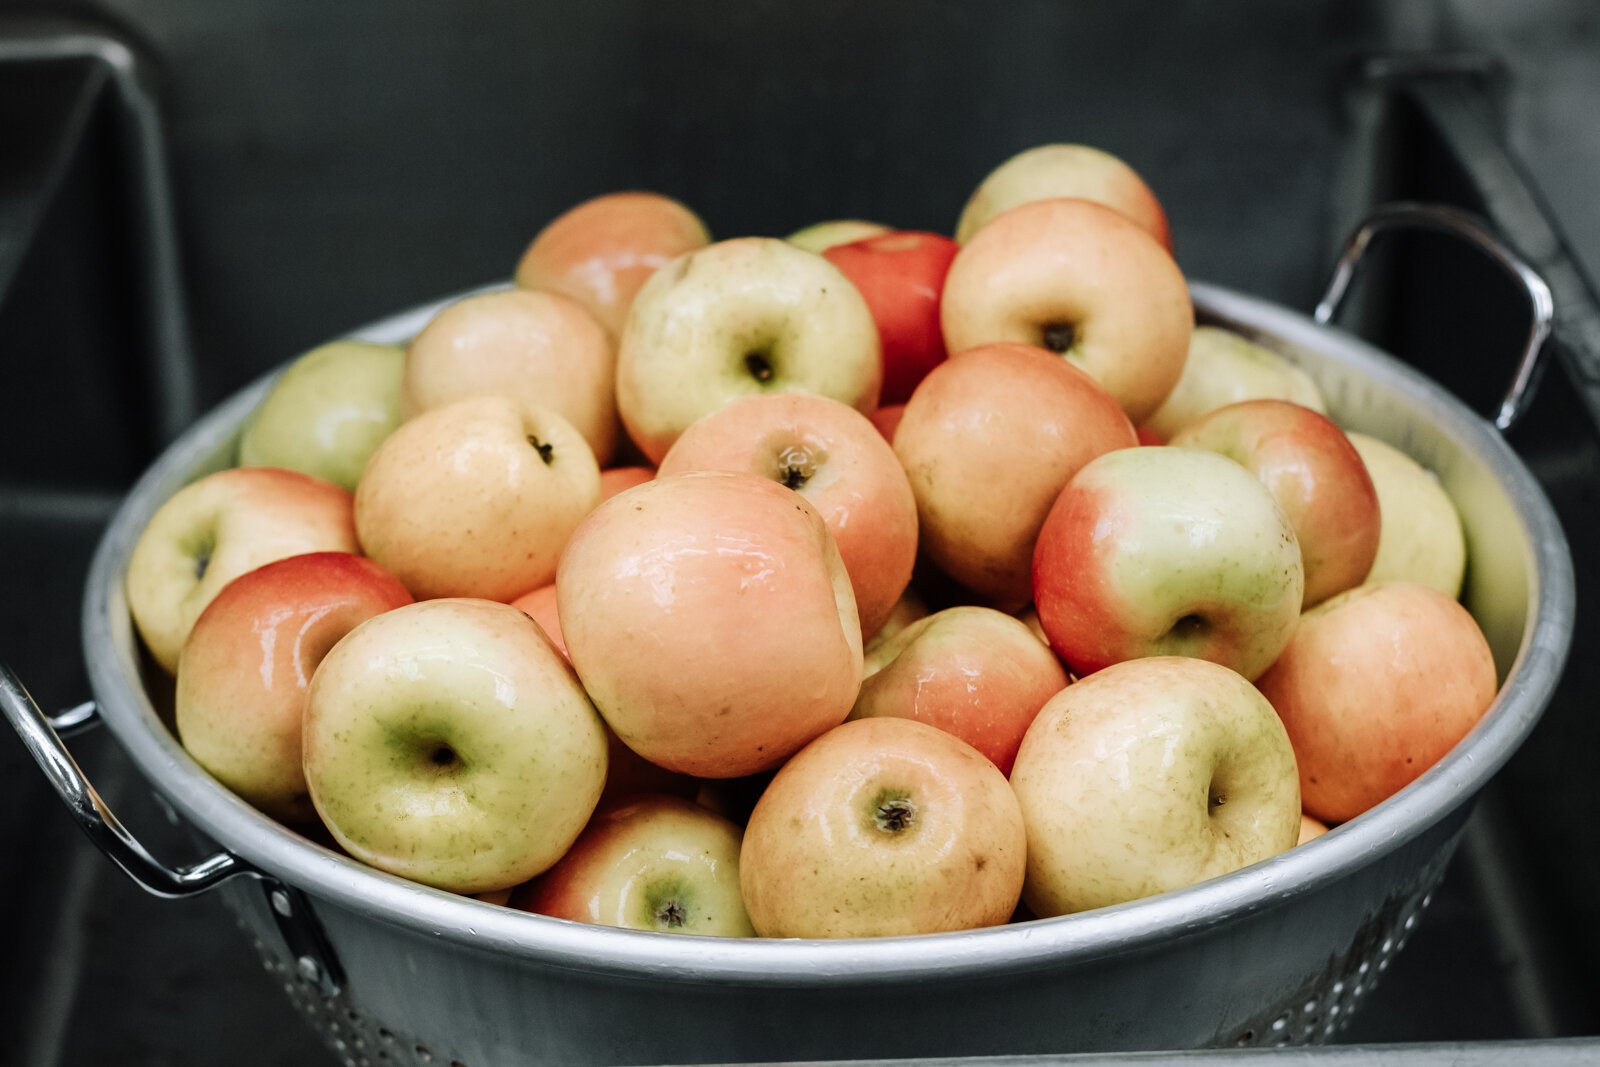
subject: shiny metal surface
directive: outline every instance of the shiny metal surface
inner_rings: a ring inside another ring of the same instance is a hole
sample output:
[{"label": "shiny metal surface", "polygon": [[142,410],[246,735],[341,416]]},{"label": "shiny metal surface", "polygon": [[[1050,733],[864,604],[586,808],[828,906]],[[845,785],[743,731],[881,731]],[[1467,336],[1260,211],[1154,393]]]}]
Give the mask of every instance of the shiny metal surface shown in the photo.
[{"label": "shiny metal surface", "polygon": [[1512,380],[1494,418],[1494,425],[1504,433],[1518,421],[1531,399],[1545,347],[1554,322],[1553,296],[1543,277],[1472,214],[1443,205],[1402,202],[1377,207],[1355,228],[1338,260],[1323,297],[1314,308],[1313,321],[1324,325],[1332,322],[1363,257],[1375,236],[1390,230],[1421,228],[1449,234],[1476,245],[1521,285],[1531,307],[1528,334],[1518,358]]},{"label": "shiny metal surface", "polygon": [[[132,490],[101,542],[87,584],[83,620],[88,672],[104,718],[145,775],[196,830],[305,896],[347,981],[333,999],[300,982],[258,888],[236,882],[222,890],[276,973],[350,1063],[385,1062],[668,1062],[984,1054],[1296,1043],[1324,1040],[1370,991],[1416,921],[1458,838],[1473,795],[1533,728],[1562,667],[1574,612],[1570,562],[1561,530],[1539,488],[1492,427],[1420,376],[1362,342],[1280,307],[1212,287],[1192,287],[1200,317],[1245,332],[1296,361],[1315,377],[1342,425],[1384,438],[1435,470],[1461,510],[1471,559],[1464,595],[1493,648],[1503,687],[1489,713],[1463,744],[1411,786],[1354,822],[1265,863],[1178,892],[1080,915],[965,933],[894,939],[828,942],[680,938],[572,924],[461,899],[371,870],[276,825],[215,784],[179,747],[147,685],[123,594],[123,576],[134,541],[157,506],[188,480],[230,463],[240,424],[271,383],[260,381],[212,412],[167,451]],[[364,340],[403,340],[431,315],[424,307],[359,331]]]}]

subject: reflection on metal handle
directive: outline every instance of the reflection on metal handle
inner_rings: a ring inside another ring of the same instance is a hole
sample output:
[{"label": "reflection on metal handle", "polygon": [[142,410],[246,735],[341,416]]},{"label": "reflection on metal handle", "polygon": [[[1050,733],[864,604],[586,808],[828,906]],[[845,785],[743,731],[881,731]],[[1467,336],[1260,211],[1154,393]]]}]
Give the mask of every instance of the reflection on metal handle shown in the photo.
[{"label": "reflection on metal handle", "polygon": [[1457,236],[1480,248],[1522,286],[1531,306],[1531,323],[1513,378],[1493,422],[1503,432],[1509,430],[1524,412],[1532,396],[1532,387],[1554,316],[1553,299],[1549,287],[1537,272],[1498,238],[1478,218],[1466,212],[1446,206],[1405,202],[1379,206],[1353,231],[1336,266],[1325,294],[1313,312],[1316,323],[1330,324],[1351,283],[1358,264],[1374,237],[1385,230],[1415,228],[1432,230]]},{"label": "reflection on metal handle", "polygon": [[[73,760],[53,726],[8,667],[0,663],[0,710],[88,837],[135,882],[154,895],[173,899],[200,894],[235,876],[258,873],[230,853],[222,851],[194,865],[173,869],[159,862],[120,824]],[[71,725],[79,725],[88,717],[81,705],[57,719],[79,716]]]}]

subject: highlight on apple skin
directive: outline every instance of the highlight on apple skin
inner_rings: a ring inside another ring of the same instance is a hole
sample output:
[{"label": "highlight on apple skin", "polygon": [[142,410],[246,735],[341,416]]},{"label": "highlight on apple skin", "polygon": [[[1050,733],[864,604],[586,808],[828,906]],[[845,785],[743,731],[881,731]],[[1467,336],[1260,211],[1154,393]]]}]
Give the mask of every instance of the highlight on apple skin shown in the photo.
[{"label": "highlight on apple skin", "polygon": [[1172,242],[1166,213],[1150,188],[1132,167],[1108,151],[1080,144],[1047,144],[1019,152],[989,173],[970,196],[956,225],[956,242],[965,244],[995,217],[1020,204],[1048,198],[1080,198],[1101,203],[1134,222],[1170,251]]}]

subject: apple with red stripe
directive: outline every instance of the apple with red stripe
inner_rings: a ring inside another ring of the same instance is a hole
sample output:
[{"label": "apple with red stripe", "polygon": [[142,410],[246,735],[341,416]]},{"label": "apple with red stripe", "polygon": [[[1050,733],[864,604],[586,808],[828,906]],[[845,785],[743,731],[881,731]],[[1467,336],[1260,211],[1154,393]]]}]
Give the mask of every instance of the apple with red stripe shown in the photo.
[{"label": "apple with red stripe", "polygon": [[891,405],[905,403],[922,379],[947,356],[940,321],[940,301],[944,283],[959,246],[949,238],[928,232],[899,231],[832,246],[821,254],[847,276],[861,293],[873,315],[881,342],[884,370],[881,403]]},{"label": "apple with red stripe", "polygon": [[297,823],[315,820],[302,765],[302,724],[311,677],[328,652],[342,637],[366,619],[412,602],[412,597],[395,578],[368,559],[341,551],[294,556],[268,564],[231,581],[202,613],[184,645],[177,672],[175,715],[179,737],[190,754],[224,785],[261,810],[282,820]]},{"label": "apple with red stripe", "polygon": [[1077,473],[1055,501],[1039,535],[1033,558],[1034,601],[1050,645],[1080,677],[1126,660],[1155,656],[1190,656],[1222,664],[1253,680],[1269,667],[1288,642],[1299,616],[1304,583],[1300,549],[1289,520],[1263,485],[1239,465],[1214,453],[1180,447],[1122,449],[1095,459]]}]

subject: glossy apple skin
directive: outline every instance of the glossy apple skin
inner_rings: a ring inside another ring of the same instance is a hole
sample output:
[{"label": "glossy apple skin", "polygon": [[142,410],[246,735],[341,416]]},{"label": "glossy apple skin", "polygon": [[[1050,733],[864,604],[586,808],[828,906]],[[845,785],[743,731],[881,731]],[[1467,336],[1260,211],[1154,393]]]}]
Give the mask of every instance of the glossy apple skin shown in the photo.
[{"label": "glossy apple skin", "polygon": [[601,503],[628,489],[652,480],[656,475],[656,468],[640,466],[627,466],[602,470],[600,475]]},{"label": "glossy apple skin", "polygon": [[869,416],[873,424],[886,441],[892,445],[896,431],[905,411],[905,403],[881,406]]},{"label": "glossy apple skin", "polygon": [[1486,712],[1497,691],[1496,671],[1488,644],[1466,608],[1437,590],[1415,583],[1394,582],[1359,586],[1306,612],[1284,654],[1260,680],[1260,688],[1279,713],[1296,750],[1306,813],[1331,824],[1348,821],[1394,794],[1431,767],[1463,738]]},{"label": "glossy apple skin", "polygon": [[892,228],[879,223],[856,219],[840,219],[816,223],[794,232],[786,238],[788,242],[805,251],[815,254],[820,254],[835,246],[892,232]]},{"label": "glossy apple skin", "polygon": [[589,514],[567,545],[557,576],[559,612],[573,664],[608,723],[632,750],[669,770],[710,778],[737,777],[772,767],[847,716],[859,688],[862,660],[861,629],[848,574],[823,520],[803,497],[767,479],[748,474],[704,471],[660,478],[616,496]]},{"label": "glossy apple skin", "polygon": [[582,304],[614,337],[619,336],[634,296],[657,269],[680,255],[706,245],[710,237],[702,221],[684,205],[668,197],[648,192],[621,192],[600,196],[577,205],[547,225],[534,239],[516,267],[515,280],[519,288],[560,293]]},{"label": "glossy apple skin", "polygon": [[[804,748],[778,772],[750,815],[741,856],[741,883],[750,919],[761,936],[821,938],[909,935],[1001,925],[1011,917],[1020,894],[1024,869],[1024,830],[1016,799],[995,765],[964,742],[928,725],[907,719],[879,718],[848,722]],[[898,817],[909,818],[896,830]]]},{"label": "glossy apple skin", "polygon": [[1295,629],[1304,592],[1300,548],[1289,521],[1264,487],[1242,467],[1211,452],[1162,446],[1108,453],[1083,468],[1059,495],[1040,534],[1034,556],[1034,603],[1051,646],[1079,678],[1125,660],[1153,656],[1193,656],[1229,667],[1249,679],[1260,675],[1277,657]]},{"label": "glossy apple skin", "polygon": [[1256,399],[1283,399],[1325,414],[1326,407],[1320,391],[1310,376],[1277,353],[1228,330],[1212,326],[1197,326],[1193,332],[1182,375],[1164,402],[1141,425],[1165,441],[1210,412],[1233,403]]},{"label": "glossy apple skin", "polygon": [[1057,658],[1016,618],[985,607],[965,606],[946,609],[915,622],[865,655],[863,684],[851,718],[899,717],[927,723],[965,741],[996,765],[1002,774],[1009,774],[1022,738],[1041,707],[1069,683]]},{"label": "glossy apple skin", "polygon": [[745,397],[704,417],[684,431],[663,459],[659,471],[662,478],[695,470],[721,470],[747,473],[786,485],[808,500],[825,521],[851,579],[863,633],[871,636],[882,626],[909,583],[916,557],[918,523],[916,501],[896,454],[863,414],[835,400],[804,394]]},{"label": "glossy apple skin", "polygon": [[1170,229],[1163,208],[1144,180],[1126,163],[1108,152],[1084,145],[1052,144],[1032,148],[1008,159],[988,175],[970,197],[956,226],[956,241],[964,245],[995,217],[1021,204],[1042,199],[1068,197],[1092,200],[1113,209],[1143,228],[1166,249],[1171,249]]},{"label": "glossy apple skin", "polygon": [[675,260],[652,278],[638,295],[623,334],[618,359],[617,404],[628,433],[650,462],[658,465],[679,434],[700,417],[739,398],[759,394],[802,392],[830,397],[866,413],[876,408],[882,379],[882,362],[876,327],[866,303],[846,278],[824,259],[772,238],[742,238],[718,243]]},{"label": "glossy apple skin", "polygon": [[183,644],[202,611],[231,580],[274,560],[319,551],[359,552],[350,493],[320,478],[279,468],[240,467],[207,475],[176,493],[155,512],[130,555],[126,584],[128,605],[138,630],[156,661],[171,674],[176,671]]},{"label": "glossy apple skin", "polygon": [[240,443],[239,465],[279,467],[311,474],[352,492],[370,455],[401,422],[401,390],[405,353],[397,346],[340,341],[318,347],[297,359],[277,380],[243,432]]},{"label": "glossy apple skin", "polygon": [[558,652],[565,658],[570,659],[560,625],[555,582],[551,582],[511,600],[510,605],[525,613],[539,625]]},{"label": "glossy apple skin", "polygon": [[739,891],[739,856],[742,834],[738,826],[680,797],[645,794],[603,804],[564,858],[516,898],[516,906],[531,912],[582,922],[653,932],[739,937],[755,936]]},{"label": "glossy apple skin", "polygon": [[420,599],[451,596],[480,597],[504,602],[551,581],[566,538],[600,498],[599,470],[589,447],[576,430],[557,414],[504,397],[480,397],[461,400],[414,417],[387,439],[371,460],[354,497],[356,524],[364,552],[391,571]]},{"label": "glossy apple skin", "polygon": [[940,311],[946,346],[952,354],[993,342],[1012,342],[1049,348],[1084,370],[1112,394],[1136,424],[1158,409],[1181,376],[1192,330],[1193,314],[1186,282],[1168,252],[1144,230],[1109,208],[1082,199],[1037,200],[1009,210],[982,229],[957,255],[947,278]]},{"label": "glossy apple skin", "polygon": [[479,600],[442,599],[417,603],[376,616],[354,629],[329,652],[312,678],[303,734],[305,773],[313,803],[340,845],[358,859],[393,874],[459,893],[480,893],[523,883],[554,864],[578,836],[597,804],[606,775],[605,727],[572,671],[535,623],[508,605]]},{"label": "glossy apple skin", "polygon": [[1454,600],[1460,596],[1466,561],[1466,546],[1458,511],[1434,475],[1408,456],[1387,443],[1357,432],[1348,436],[1364,462],[1373,481],[1384,520],[1374,563],[1366,578],[1366,582],[1413,581],[1433,587]]},{"label": "glossy apple skin", "polygon": [[517,289],[472,295],[443,308],[413,339],[406,349],[404,395],[408,412],[416,414],[474,396],[505,396],[560,415],[582,434],[600,465],[609,462],[619,437],[615,403],[615,344],[600,323],[580,304],[560,294]]},{"label": "glossy apple skin", "polygon": [[1112,905],[1180,888],[1242,868],[1295,846],[1302,812],[1293,750],[1273,708],[1244,678],[1225,668],[1193,658],[1161,657],[1118,664],[1066,688],[1040,711],[1023,742],[1011,778],[1027,827],[1028,875],[1023,899],[1036,916],[1047,917]]},{"label": "glossy apple skin", "polygon": [[1020,606],[1031,597],[1030,570],[1035,541],[1055,498],[1078,470],[1097,456],[1137,444],[1133,427],[1114,399],[1084,372],[1041,349],[1005,343],[962,352],[934,370],[914,395],[895,434],[894,447],[915,494],[923,551],[939,568],[972,591],[1002,606]]},{"label": "glossy apple skin", "polygon": [[878,329],[885,372],[880,400],[884,404],[901,404],[907,401],[920,381],[947,356],[940,323],[940,300],[945,278],[960,246],[943,235],[916,231],[899,231],[832,246],[821,254],[855,284],[870,309]]},{"label": "glossy apple skin", "polygon": [[1361,583],[1371,569],[1379,544],[1381,526],[1378,496],[1363,460],[1342,430],[1324,416],[1287,400],[1263,399],[1232,404],[1209,413],[1171,439],[1171,446],[1210,450],[1239,463],[1259,479],[1288,517],[1300,544],[1305,581],[1303,607],[1309,607]]},{"label": "glossy apple skin", "polygon": [[304,554],[267,564],[230,582],[201,614],[184,645],[177,672],[174,721],[186,750],[224,785],[261,810],[287,823],[302,823],[315,819],[302,768],[301,730],[310,679],[327,651],[355,626],[373,616],[412,602],[411,596],[400,583],[372,561],[346,552]]}]

